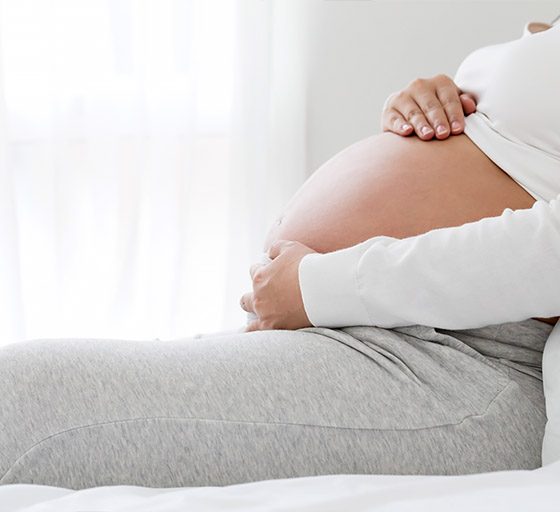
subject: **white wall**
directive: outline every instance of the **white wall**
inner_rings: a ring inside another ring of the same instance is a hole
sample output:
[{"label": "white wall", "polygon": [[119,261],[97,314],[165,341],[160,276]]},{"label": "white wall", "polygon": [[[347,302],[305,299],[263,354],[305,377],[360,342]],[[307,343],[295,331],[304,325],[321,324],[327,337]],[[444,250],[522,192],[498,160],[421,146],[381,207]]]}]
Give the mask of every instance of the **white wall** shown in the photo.
[{"label": "white wall", "polygon": [[392,92],[403,87],[415,77],[427,77],[441,72],[453,76],[462,59],[471,51],[482,46],[519,38],[526,21],[551,21],[560,11],[560,1],[466,1],[450,0],[428,1],[338,0],[306,0],[308,4],[307,55],[308,59],[307,94],[307,166],[310,173],[336,152],[353,142],[378,132],[381,108],[386,97]]}]

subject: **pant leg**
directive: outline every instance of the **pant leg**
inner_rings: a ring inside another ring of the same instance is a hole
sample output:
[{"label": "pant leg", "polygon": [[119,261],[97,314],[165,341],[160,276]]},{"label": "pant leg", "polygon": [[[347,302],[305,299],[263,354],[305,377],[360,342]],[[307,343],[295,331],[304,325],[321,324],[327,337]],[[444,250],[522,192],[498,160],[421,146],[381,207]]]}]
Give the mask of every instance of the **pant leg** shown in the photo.
[{"label": "pant leg", "polygon": [[76,488],[124,484],[158,487],[222,485],[259,480],[325,474],[454,474],[540,466],[540,451],[545,419],[543,404],[527,397],[522,388],[495,365],[456,338],[419,326],[403,332],[372,327],[337,329],[310,328],[297,331],[263,331],[166,342],[137,342],[106,340],[31,341],[12,345],[0,349],[0,483],[32,483]]}]

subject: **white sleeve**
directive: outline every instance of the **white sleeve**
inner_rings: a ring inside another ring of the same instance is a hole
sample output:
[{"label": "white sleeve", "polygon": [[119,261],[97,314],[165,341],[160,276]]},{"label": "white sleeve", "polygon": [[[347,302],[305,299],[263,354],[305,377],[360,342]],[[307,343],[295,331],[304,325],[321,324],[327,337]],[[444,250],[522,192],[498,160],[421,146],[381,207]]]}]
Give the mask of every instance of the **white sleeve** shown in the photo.
[{"label": "white sleeve", "polygon": [[483,219],[456,227],[436,229],[420,235],[403,239],[379,236],[345,249],[323,254],[309,254],[299,264],[299,277],[305,311],[314,326],[338,327],[356,325],[373,325],[387,328],[415,324],[452,329],[474,328],[497,323],[518,321],[532,317],[560,316],[560,195],[550,202],[538,201],[529,209],[517,210],[506,209],[500,216]]}]

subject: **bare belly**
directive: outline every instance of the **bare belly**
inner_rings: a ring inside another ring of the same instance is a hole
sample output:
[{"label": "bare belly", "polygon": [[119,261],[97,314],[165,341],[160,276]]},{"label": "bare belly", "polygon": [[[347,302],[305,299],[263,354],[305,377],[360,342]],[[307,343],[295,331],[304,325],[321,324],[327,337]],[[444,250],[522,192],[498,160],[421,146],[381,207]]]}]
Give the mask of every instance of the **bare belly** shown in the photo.
[{"label": "bare belly", "polygon": [[[404,138],[391,133],[384,133],[358,142],[339,153],[320,167],[302,186],[288,204],[284,212],[270,230],[265,243],[265,251],[277,238],[300,241],[318,252],[328,252],[351,246],[378,235],[406,238],[441,227],[456,226],[486,217],[500,216],[505,208],[518,209],[530,208],[536,200],[488,158],[465,135],[453,136],[443,141],[434,140],[427,142],[414,137]],[[550,319],[537,319],[554,325],[558,317]]]}]

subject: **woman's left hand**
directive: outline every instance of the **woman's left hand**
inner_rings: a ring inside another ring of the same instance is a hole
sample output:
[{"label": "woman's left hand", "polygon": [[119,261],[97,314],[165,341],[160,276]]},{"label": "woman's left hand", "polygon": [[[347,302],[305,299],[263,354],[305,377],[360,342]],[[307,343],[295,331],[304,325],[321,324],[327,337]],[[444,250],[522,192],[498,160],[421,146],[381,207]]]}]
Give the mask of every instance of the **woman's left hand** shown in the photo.
[{"label": "woman's left hand", "polygon": [[273,243],[269,249],[268,254],[272,261],[268,263],[256,263],[250,266],[250,274],[253,281],[253,292],[245,293],[240,300],[240,305],[245,311],[254,313],[258,318],[247,325],[245,332],[276,329],[294,330],[312,325],[305,311],[299,283],[299,276],[298,272],[299,264],[305,255],[316,252],[302,243],[284,240],[280,240]]}]

